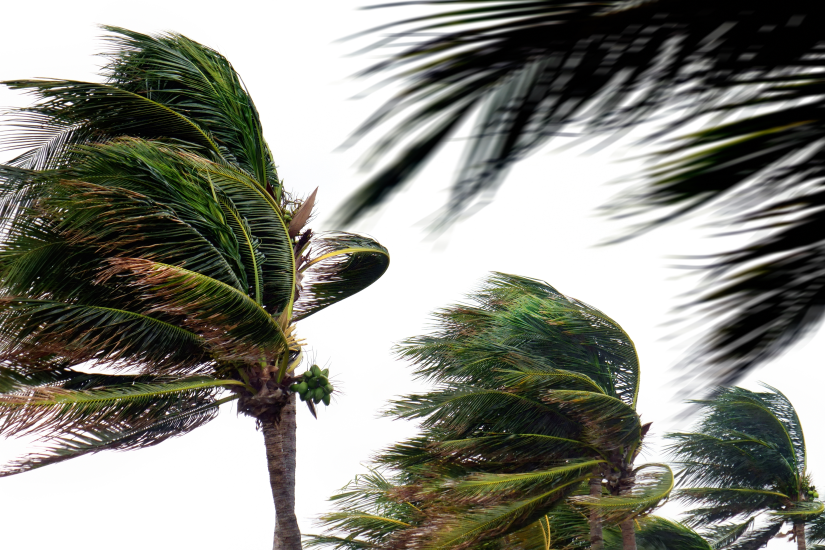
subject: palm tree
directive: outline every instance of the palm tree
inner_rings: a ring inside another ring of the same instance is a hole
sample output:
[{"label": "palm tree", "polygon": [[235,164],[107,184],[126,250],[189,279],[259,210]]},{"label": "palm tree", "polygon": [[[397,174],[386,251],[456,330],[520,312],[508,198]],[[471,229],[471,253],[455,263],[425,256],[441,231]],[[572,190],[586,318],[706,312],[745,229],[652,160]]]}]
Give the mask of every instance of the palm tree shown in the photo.
[{"label": "palm tree", "polygon": [[301,544],[295,513],[295,410],[298,393],[315,415],[314,407],[334,390],[316,365],[301,375],[302,343],[294,323],[363,289],[382,276],[390,261],[386,249],[369,238],[343,233],[316,235],[304,227],[312,211],[315,193],[302,201],[286,192],[278,177],[254,104],[230,63],[213,50],[177,34],[150,36],[109,26],[111,48],[102,83],[61,80],[22,80],[4,84],[36,96],[38,104],[15,112],[5,144],[25,151],[0,169],[0,204],[3,236],[0,251],[0,425],[5,436],[38,435],[46,447],[4,467],[0,475],[11,475],[97,451],[144,448],[191,431],[212,419],[221,405],[238,399],[238,410],[255,418],[263,433],[276,513],[275,548],[297,550]]},{"label": "palm tree", "polygon": [[354,132],[351,143],[378,134],[363,160],[367,169],[390,157],[338,212],[340,222],[351,221],[382,205],[464,125],[472,129],[451,195],[434,229],[457,219],[479,201],[489,200],[513,164],[564,132],[614,141],[636,124],[656,116],[683,114],[650,137],[659,137],[698,119],[711,124],[733,114],[761,115],[689,136],[664,149],[662,163],[647,173],[647,182],[611,204],[610,210],[622,216],[643,211],[657,218],[639,229],[649,229],[705,207],[722,214],[719,225],[752,230],[761,223],[776,230],[752,245],[708,261],[709,280],[697,296],[698,310],[709,329],[686,363],[709,367],[710,383],[731,384],[787,347],[820,320],[825,297],[820,233],[823,197],[818,183],[823,169],[822,31],[825,15],[812,2],[636,0],[573,3],[554,0],[421,0],[373,7],[413,4],[434,6],[434,13],[400,21],[371,30],[392,32],[373,44],[391,54],[362,72],[366,76],[383,76],[400,84],[399,91]]},{"label": "palm tree", "polygon": [[[760,548],[779,533],[784,525],[791,524],[792,536],[800,550],[806,549],[805,525],[825,511],[807,470],[807,455],[802,425],[790,401],[778,390],[767,386],[768,392],[755,392],[738,387],[723,389],[712,399],[694,402],[701,406],[701,418],[694,432],[669,434],[671,452],[681,467],[677,475],[685,488],[678,491],[678,499],[701,507],[687,511],[687,524],[693,526],[717,526],[717,534],[727,530],[731,543],[742,537],[734,548],[745,550]],[[757,518],[766,520],[748,531]],[[738,523],[718,525],[718,523],[738,519]]]},{"label": "palm tree", "polygon": [[632,342],[617,323],[596,309],[562,295],[544,282],[494,273],[472,297],[474,303],[450,307],[436,313],[437,330],[434,334],[410,339],[399,348],[399,355],[414,362],[416,375],[439,384],[431,393],[406,396],[395,402],[388,414],[403,419],[421,419],[422,433],[413,439],[399,444],[380,454],[377,462],[400,473],[404,485],[396,497],[419,508],[426,518],[397,534],[387,545],[408,548],[471,548],[525,529],[565,501],[590,515],[592,548],[601,548],[602,521],[621,526],[625,549],[635,548],[634,520],[655,508],[669,493],[674,479],[666,464],[634,464],[649,425],[643,425],[636,410],[639,376],[638,359]]}]

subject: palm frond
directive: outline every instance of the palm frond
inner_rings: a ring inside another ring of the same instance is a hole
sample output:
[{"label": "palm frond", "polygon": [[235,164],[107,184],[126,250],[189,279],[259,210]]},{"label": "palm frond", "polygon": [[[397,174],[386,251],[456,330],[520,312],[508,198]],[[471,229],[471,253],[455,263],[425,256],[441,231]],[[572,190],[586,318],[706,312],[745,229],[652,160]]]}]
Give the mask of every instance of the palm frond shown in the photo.
[{"label": "palm frond", "polygon": [[539,519],[577,488],[587,476],[582,476],[556,486],[539,494],[495,506],[473,508],[461,514],[440,516],[419,530],[427,539],[427,545],[445,548],[462,549],[469,548],[487,539],[498,538],[521,529]]},{"label": "palm frond", "polygon": [[821,543],[825,542],[825,514],[821,514],[807,520],[806,525],[806,541],[814,543]]},{"label": "palm frond", "polygon": [[561,294],[549,285],[537,280],[494,272],[471,297],[471,304],[460,304],[435,313],[438,330],[434,335],[407,340],[397,351],[400,356],[414,361],[417,366],[416,375],[440,381],[457,381],[496,388],[504,381],[500,373],[509,370],[542,370],[549,372],[564,370],[588,377],[603,391],[634,407],[638,392],[639,370],[638,359],[632,341],[616,322],[595,308]]},{"label": "palm frond", "polygon": [[637,412],[619,399],[598,393],[572,390],[551,390],[541,399],[546,403],[558,406],[565,415],[583,425],[587,434],[582,438],[593,446],[609,449],[638,445],[642,438],[642,424]]},{"label": "palm frond", "polygon": [[[381,26],[372,33],[391,29],[392,33],[374,44],[391,54],[362,73],[366,75],[385,75],[403,87],[355,131],[353,142],[392,120],[391,129],[378,137],[364,160],[367,167],[397,151],[416,146],[424,151],[418,155],[400,155],[388,163],[374,179],[353,195],[341,214],[349,221],[382,204],[444,142],[452,136],[458,123],[473,120],[473,128],[450,202],[444,210],[441,221],[453,221],[475,203],[493,193],[509,167],[561,133],[571,122],[591,136],[610,130],[613,140],[629,127],[665,106],[706,105],[729,95],[730,88],[746,81],[822,65],[817,55],[822,17],[807,4],[795,1],[780,8],[768,4],[744,8],[738,3],[630,2],[621,0],[572,4],[553,0],[518,0],[450,2],[425,1],[404,3],[435,6],[433,14]],[[439,128],[446,134],[432,144]],[[438,127],[446,120],[451,133]]]},{"label": "palm frond", "polygon": [[243,83],[228,60],[214,50],[178,34],[147,35],[118,27],[106,26],[106,30],[110,32],[109,42],[113,48],[108,54],[110,61],[103,74],[119,87],[150,98],[177,112],[185,112],[187,117],[207,130],[232,160],[253,176],[263,189],[269,183],[281,193],[280,184],[270,150],[263,137],[259,114]]},{"label": "palm frond", "polygon": [[359,235],[343,233],[333,233],[325,235],[312,237],[309,246],[311,247],[306,260],[300,271],[302,278],[299,296],[294,306],[293,319],[298,320],[305,318],[366,288],[382,276],[389,266],[389,252],[374,240]]},{"label": "palm frond", "polygon": [[687,518],[684,523],[697,526],[709,526],[724,521],[740,518],[749,518],[763,510],[778,507],[781,503],[790,501],[790,497],[783,493],[775,491],[744,488],[715,488],[700,487],[696,488],[679,489],[674,497],[688,505],[703,504],[702,507],[690,509],[686,514]]},{"label": "palm frond", "polygon": [[57,438],[62,432],[89,431],[126,422],[135,429],[168,416],[170,410],[177,410],[189,403],[200,403],[214,396],[221,388],[242,383],[230,380],[219,380],[207,377],[193,377],[177,379],[150,379],[146,377],[122,376],[90,377],[95,386],[75,390],[77,376],[59,385],[33,387],[30,391],[0,396],[0,407],[3,419],[0,425],[0,434],[7,436],[37,434],[48,439]]},{"label": "palm frond", "polygon": [[784,520],[774,520],[766,523],[766,524],[752,530],[740,538],[732,545],[726,548],[726,550],[758,550],[765,547],[771,539],[773,539],[780,531],[785,522]]},{"label": "palm frond", "polygon": [[789,516],[797,518],[808,518],[820,515],[825,511],[825,503],[818,501],[803,501],[799,502],[795,502],[791,505],[779,510],[774,511],[773,514],[779,516]]},{"label": "palm frond", "polygon": [[[638,526],[636,533],[636,542],[638,550],[712,550],[711,546],[706,539],[687,526],[680,523],[656,516],[649,516],[637,520]],[[606,529],[611,536],[605,536],[605,550],[622,550],[622,543],[620,534],[611,532],[616,528]]]},{"label": "palm frond", "polygon": [[213,345],[215,351],[230,357],[258,360],[288,346],[288,341],[280,325],[259,305],[251,298],[235,288],[200,274],[181,268],[147,260],[111,258],[109,262],[110,266],[100,277],[100,281],[119,276],[127,276],[132,280],[128,282],[153,299],[153,310],[172,315],[177,314],[183,327],[197,333]]},{"label": "palm frond", "polygon": [[218,407],[239,397],[230,396],[221,399],[207,398],[199,403],[185,402],[169,408],[163,416],[141,422],[137,427],[126,421],[86,431],[68,433],[43,450],[11,462],[0,471],[0,477],[16,474],[81,456],[106,450],[125,450],[143,448],[155,445],[172,437],[177,437],[195,429],[209,422],[216,416]]},{"label": "palm frond", "polygon": [[10,126],[18,129],[7,134],[0,144],[12,148],[31,148],[11,161],[10,165],[33,169],[50,169],[64,167],[70,160],[72,146],[105,140],[124,135],[148,138],[166,137],[183,141],[201,149],[204,153],[218,155],[220,150],[210,135],[193,120],[144,94],[119,87],[116,82],[107,84],[66,80],[20,80],[1,83],[13,90],[21,90],[35,96],[39,102],[35,106],[19,110],[12,118]]},{"label": "palm frond", "polygon": [[484,456],[486,460],[511,464],[532,463],[541,462],[549,457],[570,458],[585,456],[589,453],[597,455],[600,451],[579,440],[544,435],[520,433],[516,434],[498,434],[479,436],[458,440],[438,440],[431,443],[428,448],[435,455],[448,458],[452,461],[462,462],[470,461],[479,456]]},{"label": "palm frond", "polygon": [[755,518],[753,517],[742,523],[724,524],[719,524],[710,526],[703,531],[705,538],[710,541],[713,550],[717,550],[730,546],[754,527]]},{"label": "palm frond", "polygon": [[239,277],[244,277],[236,244],[222,234],[223,220],[214,220],[208,233],[202,216],[199,228],[181,219],[174,210],[141,194],[121,189],[80,182],[63,182],[41,206],[54,213],[55,219],[61,220],[54,229],[71,245],[91,247],[98,254],[110,257],[135,257],[175,265],[180,265],[244,291],[249,287]]},{"label": "palm frond", "polygon": [[524,495],[534,492],[540,492],[562,480],[568,481],[572,476],[583,480],[589,478],[593,467],[604,463],[604,460],[580,460],[569,460],[552,468],[523,473],[509,474],[478,474],[457,482],[451,489],[476,501],[482,501],[489,495],[494,495],[499,499],[501,494],[516,495]]},{"label": "palm frond", "polygon": [[[673,472],[667,464],[649,463],[634,469],[635,483],[629,491],[618,496],[610,495],[599,497],[594,497],[587,495],[571,497],[571,502],[579,506],[598,509],[601,516],[607,521],[617,522],[621,520],[642,515],[652,510],[670,496],[675,483]],[[641,473],[649,469],[654,469],[657,471]]]},{"label": "palm frond", "polygon": [[409,395],[393,402],[393,406],[387,414],[407,419],[422,418],[424,426],[437,428],[460,438],[482,427],[494,433],[535,433],[563,437],[578,433],[581,429],[551,406],[506,391],[479,389],[477,390],[461,388],[453,390],[444,390],[422,395]]},{"label": "palm frond", "polygon": [[212,366],[207,340],[195,331],[180,326],[167,320],[145,313],[89,304],[18,298],[5,298],[0,300],[0,358],[28,370],[37,370],[45,365],[44,361],[56,354],[75,365],[92,360],[100,365],[146,368],[154,372],[192,372]]}]

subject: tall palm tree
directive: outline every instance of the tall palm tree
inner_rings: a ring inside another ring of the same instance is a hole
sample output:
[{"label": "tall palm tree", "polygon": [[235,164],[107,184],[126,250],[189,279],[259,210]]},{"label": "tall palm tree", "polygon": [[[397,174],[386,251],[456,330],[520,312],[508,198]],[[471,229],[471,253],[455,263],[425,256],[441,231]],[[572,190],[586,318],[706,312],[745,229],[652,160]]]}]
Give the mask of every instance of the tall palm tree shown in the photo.
[{"label": "tall palm tree", "polygon": [[377,134],[363,164],[370,169],[390,157],[344,206],[337,219],[348,222],[383,204],[464,125],[472,128],[451,194],[438,223],[450,223],[495,192],[511,166],[565,131],[614,141],[635,124],[680,108],[684,116],[664,128],[664,135],[696,119],[711,123],[731,114],[754,114],[757,106],[763,115],[690,136],[663,151],[663,163],[649,172],[646,183],[612,204],[619,215],[642,211],[655,214],[654,227],[706,206],[737,215],[720,219],[723,225],[752,229],[761,222],[776,231],[754,244],[708,262],[709,280],[696,300],[709,328],[688,363],[709,366],[710,382],[729,385],[794,342],[820,319],[825,297],[820,233],[823,197],[820,188],[823,148],[822,42],[825,13],[814,3],[804,1],[620,0],[569,3],[556,0],[421,0],[373,7],[415,4],[433,7],[433,13],[392,23],[371,31],[389,33],[373,45],[390,53],[362,73],[367,76],[382,76],[400,84],[399,91],[353,133],[352,142]]},{"label": "tall palm tree", "polygon": [[634,463],[649,425],[643,425],[636,409],[639,378],[638,359],[632,342],[617,323],[596,309],[561,294],[544,282],[496,273],[472,297],[473,302],[438,311],[436,333],[408,340],[398,349],[401,356],[414,362],[416,375],[438,384],[430,393],[406,396],[394,403],[389,414],[401,419],[421,419],[422,434],[380,454],[377,461],[406,476],[398,497],[420,508],[426,519],[396,535],[387,545],[408,548],[468,548],[523,530],[565,501],[589,513],[593,548],[602,547],[602,522],[621,525],[625,549],[635,548],[634,520],[655,508],[669,493],[674,479],[667,465]]},{"label": "tall palm tree", "polygon": [[[693,432],[669,434],[670,450],[681,467],[677,475],[685,488],[678,491],[678,498],[687,503],[701,506],[687,512],[687,524],[700,527],[717,525],[717,532],[729,531],[733,543],[741,537],[735,548],[745,550],[760,548],[779,533],[784,525],[790,524],[799,550],[806,549],[805,524],[825,512],[807,469],[807,455],[802,425],[790,401],[779,391],[769,387],[767,392],[755,392],[737,387],[722,389],[713,399],[695,402],[701,406],[701,419]],[[757,518],[766,520],[748,530]],[[739,520],[740,522],[718,526],[720,522]]]},{"label": "tall palm tree", "polygon": [[0,169],[0,209],[2,213],[0,271],[0,429],[5,436],[39,435],[46,447],[4,467],[2,477],[102,450],[143,448],[191,431],[212,419],[221,405],[238,399],[238,410],[255,418],[262,429],[276,510],[275,549],[300,549],[300,535],[295,515],[295,410],[298,393],[312,411],[333,389],[317,366],[299,375],[303,356],[294,323],[363,289],[382,276],[390,261],[386,249],[369,238],[343,233],[316,235],[304,227],[312,211],[314,194],[302,201],[286,192],[278,177],[254,104],[230,62],[213,50],[177,34],[151,36],[109,26],[111,48],[102,83],[65,80],[22,80],[4,84],[37,97],[35,106],[15,112],[5,144],[25,151]]}]

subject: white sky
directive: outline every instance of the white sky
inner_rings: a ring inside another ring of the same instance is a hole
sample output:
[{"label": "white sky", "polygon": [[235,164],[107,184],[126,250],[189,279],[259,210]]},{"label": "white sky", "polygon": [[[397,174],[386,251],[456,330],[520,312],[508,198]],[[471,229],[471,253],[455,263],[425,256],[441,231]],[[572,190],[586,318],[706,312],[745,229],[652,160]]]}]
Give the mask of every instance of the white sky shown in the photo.
[{"label": "white sky", "polygon": [[[669,310],[696,281],[668,268],[667,256],[718,250],[719,243],[700,239],[695,223],[669,228],[617,247],[593,247],[599,240],[621,231],[623,226],[595,216],[595,207],[606,202],[616,189],[604,184],[641,166],[640,162],[618,160],[639,154],[625,144],[587,157],[543,151],[514,169],[495,202],[435,244],[427,240],[419,222],[443,203],[460,148],[448,147],[382,215],[353,229],[371,234],[390,249],[393,263],[384,278],[366,291],[298,324],[319,364],[328,366],[342,394],[315,421],[302,406],[299,413],[297,507],[302,532],[314,533],[313,518],[329,509],[325,500],[355,475],[373,451],[413,433],[414,426],[377,417],[387,399],[416,389],[407,366],[391,358],[392,343],[425,332],[430,311],[461,299],[491,269],[544,279],[562,292],[594,305],[621,323],[636,343],[643,364],[640,409],[646,421],[653,421],[653,436],[684,426],[671,422],[680,405],[673,367],[682,348],[664,341]],[[358,11],[354,0],[235,2],[149,0],[139,3],[79,0],[70,2],[50,0],[36,3],[15,2],[3,7],[4,28],[0,36],[0,80],[39,77],[95,80],[101,46],[97,24],[113,24],[144,32],[175,30],[223,52],[242,75],[262,115],[265,133],[288,189],[303,195],[320,185],[317,226],[363,178],[352,169],[355,152],[334,152],[351,130],[379,104],[380,97],[349,99],[367,86],[347,77],[368,64],[368,57],[345,57],[356,45],[334,40],[401,16],[396,10]],[[218,419],[191,434],[146,450],[90,456],[0,480],[0,548],[41,549],[270,549],[274,517],[262,439],[252,420],[227,407]],[[821,337],[797,347],[744,383],[751,388],[760,379],[786,392],[799,412],[806,430],[811,472],[825,476],[825,425],[819,423]],[[0,88],[0,107],[28,104],[21,96]],[[1,442],[0,457],[9,457],[21,449],[9,442]],[[659,460],[657,439],[653,437],[647,460]],[[774,541],[770,549],[791,548],[790,542]]]}]

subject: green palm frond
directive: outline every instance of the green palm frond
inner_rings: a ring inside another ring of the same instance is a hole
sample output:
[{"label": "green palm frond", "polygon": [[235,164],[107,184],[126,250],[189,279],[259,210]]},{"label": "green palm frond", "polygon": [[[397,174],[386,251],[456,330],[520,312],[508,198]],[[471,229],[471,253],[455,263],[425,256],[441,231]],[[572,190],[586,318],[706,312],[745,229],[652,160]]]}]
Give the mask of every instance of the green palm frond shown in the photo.
[{"label": "green palm frond", "polygon": [[263,137],[259,114],[241,79],[229,62],[217,52],[178,34],[147,35],[117,27],[103,27],[111,33],[109,40],[113,49],[105,73],[109,80],[134,93],[147,96],[177,112],[183,112],[212,135],[221,148],[243,169],[254,176],[263,188],[268,183],[281,192],[280,185],[270,150]]},{"label": "green palm frond", "polygon": [[582,548],[589,548],[589,528],[586,517],[568,506],[562,504],[555,507],[548,513],[526,527],[507,536],[505,540],[508,548],[523,550],[570,550]]},{"label": "green palm frond", "polygon": [[447,389],[429,394],[405,396],[401,399],[393,402],[393,406],[386,414],[408,419],[422,418],[425,427],[436,427],[459,438],[482,427],[492,432],[525,433],[530,432],[563,437],[578,433],[581,429],[551,406],[507,391],[495,390],[458,388],[453,390]]},{"label": "green palm frond", "polygon": [[[355,548],[378,547],[385,543],[394,533],[410,528],[424,517],[422,512],[413,504],[397,496],[398,480],[386,477],[383,472],[372,468],[368,473],[358,475],[329,500],[334,503],[336,510],[320,517],[320,524],[326,529],[322,535],[305,535],[309,547]],[[338,536],[345,532],[346,537]]]},{"label": "green palm frond", "polygon": [[[34,151],[72,128],[74,140],[68,143],[83,143],[92,134],[96,139],[125,135],[150,138],[164,136],[202,147],[204,152],[237,164],[254,177],[262,188],[268,183],[280,191],[280,184],[269,149],[263,138],[259,115],[240,78],[226,59],[213,50],[179,35],[171,34],[151,36],[116,27],[103,27],[111,33],[109,39],[112,49],[108,54],[110,61],[104,72],[108,84],[67,81],[17,81],[5,83],[10,87],[29,91],[41,100],[39,104],[20,113],[21,133],[9,139],[19,144],[29,142]],[[31,152],[24,158],[36,158],[37,153]]]},{"label": "green palm frond", "polygon": [[677,499],[689,505],[703,504],[703,506],[689,510],[685,522],[690,525],[709,526],[724,521],[740,518],[749,518],[763,510],[777,507],[783,502],[790,502],[790,497],[780,492],[765,490],[741,488],[714,488],[699,487],[678,490],[675,495]]},{"label": "green palm frond", "polygon": [[638,393],[639,373],[638,358],[632,341],[616,322],[595,308],[561,294],[552,287],[538,280],[495,272],[481,284],[481,288],[471,296],[471,304],[461,304],[439,311],[435,315],[440,330],[432,336],[409,339],[398,348],[398,355],[416,362],[416,375],[446,382],[452,380],[497,388],[502,382],[499,371],[534,368],[544,370],[561,369],[586,376],[604,391],[634,407]]},{"label": "green palm frond", "polygon": [[724,550],[758,550],[765,547],[771,539],[778,535],[785,523],[785,520],[774,520],[767,522],[759,527],[753,529],[739,538],[735,543]]},{"label": "green palm frond", "polygon": [[546,435],[517,433],[519,434],[497,434],[473,437],[459,440],[438,440],[431,443],[428,447],[433,454],[459,462],[470,461],[479,456],[483,456],[488,460],[513,464],[542,462],[548,456],[567,458],[586,456],[588,453],[599,454],[599,450],[581,441],[565,438]]},{"label": "green palm frond", "polygon": [[730,385],[796,342],[817,324],[823,296],[821,275],[816,268],[822,254],[821,243],[814,233],[821,224],[823,197],[821,189],[824,126],[821,112],[823,81],[818,71],[782,72],[761,79],[745,80],[742,85],[761,91],[753,101],[731,101],[706,113],[716,117],[737,117],[736,121],[717,125],[678,139],[674,145],[660,152],[661,162],[649,171],[647,185],[618,203],[619,210],[664,211],[654,226],[702,208],[715,214],[720,226],[752,234],[749,244],[718,255],[696,258],[695,266],[707,272],[707,281],[683,315],[705,319],[708,329],[684,362],[701,365],[713,384]]},{"label": "green palm frond", "polygon": [[[196,229],[226,256],[232,266],[245,266],[239,269],[239,277],[252,286],[251,295],[277,313],[287,306],[295,283],[295,263],[292,244],[284,219],[284,213],[274,197],[251,176],[237,167],[223,162],[217,163],[192,153],[188,148],[174,147],[170,144],[130,138],[122,138],[112,142],[82,149],[85,155],[72,166],[72,176],[76,179],[129,190],[146,196],[174,210],[176,216]],[[255,265],[252,259],[260,259],[260,265]]]},{"label": "green palm frond", "polygon": [[[577,531],[586,515],[581,507],[564,515],[565,503],[587,499],[591,477],[608,477],[605,517],[608,521],[645,515],[667,498],[674,483],[673,473],[665,465],[653,464],[632,470],[645,430],[635,409],[639,377],[638,359],[632,342],[617,323],[593,307],[563,295],[542,281],[494,273],[472,297],[472,303],[439,310],[434,334],[407,340],[398,354],[413,361],[417,375],[439,383],[430,393],[405,396],[393,402],[388,414],[401,418],[422,420],[420,435],[391,447],[375,457],[378,463],[392,467],[404,485],[396,494],[420,501],[423,517],[381,544],[429,548],[475,548],[504,546],[519,549],[548,550],[557,542],[572,550],[588,540]],[[554,537],[554,526],[565,526]]]},{"label": "green palm frond", "polygon": [[825,514],[820,514],[820,515],[810,518],[806,521],[806,540],[813,543],[825,543]]},{"label": "green palm frond", "polygon": [[148,260],[111,258],[109,262],[110,266],[101,276],[101,282],[116,276],[129,276],[129,284],[153,299],[153,310],[179,317],[181,325],[199,334],[225,357],[244,358],[260,357],[288,347],[288,342],[282,328],[265,310],[246,294],[224,283],[185,269]]},{"label": "green palm frond", "polygon": [[800,502],[796,502],[780,510],[776,510],[772,512],[774,515],[781,516],[808,517],[821,515],[825,510],[825,503],[818,501],[804,501]]},{"label": "green palm frond", "polygon": [[16,474],[81,456],[105,450],[125,450],[143,448],[155,445],[173,437],[177,437],[206,424],[216,416],[217,410],[222,404],[235,400],[239,396],[230,396],[220,399],[208,397],[198,402],[180,402],[169,407],[164,415],[150,419],[143,419],[135,426],[127,420],[78,432],[69,432],[58,438],[54,438],[49,446],[42,450],[13,461],[0,470],[0,477]]},{"label": "green palm frond", "polygon": [[[679,465],[680,483],[689,486],[676,492],[679,499],[694,507],[687,512],[686,524],[712,527],[707,534],[714,541],[714,547],[747,550],[760,548],[778,533],[784,522],[812,522],[825,511],[823,503],[810,499],[815,492],[805,466],[808,460],[801,422],[793,406],[784,394],[767,385],[768,392],[756,392],[737,387],[719,389],[712,399],[697,401],[701,415],[694,433],[668,434],[671,441],[669,449]],[[753,518],[765,513],[774,518],[756,528],[752,527]],[[744,523],[719,526],[720,522],[744,518]]]},{"label": "green palm frond", "polygon": [[364,289],[381,277],[389,266],[389,255],[388,250],[372,239],[358,235],[343,233],[333,233],[312,238],[306,263],[300,271],[302,277],[300,295],[295,304],[293,318],[297,320],[307,317]]},{"label": "green palm frond", "polygon": [[566,484],[572,479],[589,479],[592,468],[604,463],[604,460],[570,460],[562,464],[549,469],[537,470],[526,473],[508,474],[480,474],[469,477],[456,483],[450,490],[466,495],[470,498],[482,500],[489,495],[494,495],[499,499],[501,494],[518,495],[523,495],[535,492],[543,492],[560,481]]},{"label": "green palm frond", "polygon": [[[142,448],[194,429],[213,418],[220,404],[242,397],[239,410],[262,422],[279,421],[281,408],[291,399],[285,374],[298,366],[303,356],[292,313],[300,289],[299,264],[310,243],[311,230],[296,234],[306,221],[313,201],[297,199],[283,190],[256,109],[240,77],[227,60],[216,51],[175,33],[149,35],[107,26],[109,48],[103,83],[62,80],[24,80],[0,83],[35,97],[35,105],[10,112],[0,140],[0,147],[23,152],[0,168],[0,415],[0,431],[6,435],[35,434],[46,447],[9,465],[0,475],[8,475],[101,450]],[[307,271],[320,273],[318,287],[308,284],[307,296],[322,297],[301,307],[316,310],[358,292],[381,276],[387,267],[388,251],[369,238],[339,234],[317,241],[317,248],[329,256],[310,258]],[[97,374],[102,368],[117,375],[81,374],[73,366]],[[221,399],[219,394],[231,386],[235,396]]]},{"label": "green palm frond", "polygon": [[536,521],[576,489],[587,476],[583,476],[571,480],[529,497],[490,507],[473,508],[460,514],[444,515],[432,520],[422,530],[422,535],[427,537],[427,546],[462,549],[472,547],[486,539],[497,538],[519,530]]},{"label": "green palm frond", "polygon": [[53,354],[58,354],[77,364],[92,360],[104,365],[135,366],[158,372],[180,372],[205,369],[212,365],[207,339],[196,332],[169,321],[144,313],[90,304],[16,298],[0,299],[0,340],[2,347],[1,358],[23,368],[36,371]]},{"label": "green palm frond", "polygon": [[[636,542],[638,550],[712,550],[712,546],[706,539],[686,525],[656,516],[650,516],[637,520]],[[605,550],[622,550],[621,534],[614,528],[610,528],[606,530],[605,543]]]},{"label": "green palm frond", "polygon": [[561,388],[572,390],[579,390],[604,394],[605,390],[587,375],[559,369],[538,369],[529,364],[525,365],[514,365],[514,370],[501,370],[500,378],[505,385],[516,388],[521,387],[528,391],[540,393]]},{"label": "green palm frond", "polygon": [[42,368],[38,370],[26,371],[21,372],[20,368],[13,368],[7,363],[0,367],[0,393],[8,395],[28,391],[32,388],[43,386],[48,386],[63,383],[79,375],[78,374],[62,365],[50,365],[44,361],[45,365],[41,364],[41,366],[48,366],[52,368]]},{"label": "green palm frond", "polygon": [[705,538],[709,541],[713,549],[716,550],[730,546],[754,527],[755,519],[753,517],[742,523],[722,524],[711,525],[703,531]]},{"label": "green palm frond", "polygon": [[54,386],[33,387],[30,392],[0,396],[0,410],[2,414],[0,433],[6,436],[33,433],[49,439],[57,437],[60,432],[96,429],[127,422],[134,428],[140,428],[145,423],[151,423],[168,415],[170,409],[176,410],[187,403],[199,403],[215,395],[220,389],[230,385],[243,385],[233,380],[218,380],[207,377],[193,377],[178,379],[149,379],[145,377],[123,376],[112,376],[106,378],[98,377],[96,386],[85,389],[66,388],[66,383]]},{"label": "green palm frond", "polygon": [[[42,203],[42,207],[54,213],[54,218],[61,220],[54,230],[63,235],[70,245],[88,247],[97,253],[111,257],[136,257],[168,264],[185,266],[191,271],[195,271],[246,292],[249,286],[241,278],[245,279],[237,246],[225,232],[222,236],[223,220],[215,220],[209,224],[211,231],[207,232],[203,222],[197,227],[179,218],[176,212],[167,206],[159,204],[144,195],[122,189],[79,182],[62,182],[49,199]],[[147,235],[146,226],[153,227],[152,235]],[[202,197],[211,202],[211,197]]]},{"label": "green palm frond", "polygon": [[[572,497],[570,501],[579,506],[598,509],[602,517],[609,521],[617,522],[621,520],[638,516],[646,513],[658,506],[669,497],[675,484],[674,476],[669,466],[665,464],[649,463],[634,469],[635,483],[629,491],[619,495],[611,495],[599,497],[585,495]],[[654,472],[644,472],[653,468]]]},{"label": "green palm frond", "polygon": [[587,434],[582,438],[592,445],[607,449],[633,446],[642,440],[642,426],[640,418],[636,411],[619,399],[598,393],[572,390],[551,390],[541,399],[546,403],[558,406],[562,413],[583,426]]},{"label": "green palm frond", "polygon": [[60,168],[71,162],[71,152],[74,146],[124,135],[149,138],[163,136],[180,140],[199,148],[206,154],[220,155],[220,149],[208,133],[190,118],[142,94],[122,88],[115,83],[96,83],[65,80],[22,80],[2,82],[11,89],[25,91],[39,100],[39,104],[16,112],[10,126],[18,130],[9,132],[0,144],[30,149],[9,162],[13,166],[38,170]]},{"label": "green palm frond", "polygon": [[376,547],[373,543],[355,538],[327,535],[302,534],[303,539],[302,542],[304,548],[331,548],[334,550],[363,550]]},{"label": "green palm frond", "polygon": [[805,448],[804,435],[797,415],[787,398],[776,390],[767,386],[769,392],[754,392],[741,388],[735,387],[721,390],[712,401],[696,401],[702,406],[705,413],[700,424],[701,432],[722,436],[735,430],[758,439],[777,451],[795,476],[801,478],[805,470]]},{"label": "green palm frond", "polygon": [[682,482],[697,485],[766,489],[773,487],[789,495],[801,491],[805,476],[805,442],[800,422],[790,403],[785,396],[772,388],[767,392],[756,392],[736,387],[719,390],[713,399],[695,402],[701,406],[702,416],[695,433],[680,433],[668,435],[674,442],[669,446],[677,461],[683,463]]}]

